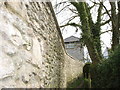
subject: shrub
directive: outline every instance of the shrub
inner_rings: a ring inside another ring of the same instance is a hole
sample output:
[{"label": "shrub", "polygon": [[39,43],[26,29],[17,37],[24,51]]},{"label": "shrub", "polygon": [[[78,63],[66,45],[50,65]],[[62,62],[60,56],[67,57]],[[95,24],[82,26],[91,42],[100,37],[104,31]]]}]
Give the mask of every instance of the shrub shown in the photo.
[{"label": "shrub", "polygon": [[94,88],[116,88],[120,87],[120,46],[119,46],[116,51],[112,54],[111,54],[109,58],[103,61],[97,65],[92,65],[91,68],[91,72],[92,86]]}]

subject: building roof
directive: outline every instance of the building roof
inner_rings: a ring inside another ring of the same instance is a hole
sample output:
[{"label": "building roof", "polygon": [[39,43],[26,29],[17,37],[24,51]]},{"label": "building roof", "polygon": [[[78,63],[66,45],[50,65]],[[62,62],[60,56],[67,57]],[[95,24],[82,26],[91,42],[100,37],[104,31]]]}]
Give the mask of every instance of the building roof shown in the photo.
[{"label": "building roof", "polygon": [[75,42],[81,40],[79,38],[74,36],[71,36],[65,39],[64,40],[65,44],[67,42]]}]

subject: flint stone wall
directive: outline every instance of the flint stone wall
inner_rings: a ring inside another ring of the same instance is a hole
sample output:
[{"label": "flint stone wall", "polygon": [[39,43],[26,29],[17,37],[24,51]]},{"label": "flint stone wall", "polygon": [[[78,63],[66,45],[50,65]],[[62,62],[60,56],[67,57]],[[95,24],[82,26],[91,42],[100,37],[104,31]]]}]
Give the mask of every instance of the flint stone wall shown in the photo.
[{"label": "flint stone wall", "polygon": [[[66,87],[68,81],[70,81],[69,78],[72,77],[72,79],[78,75],[79,74],[81,74],[83,63],[81,62],[80,61],[79,65],[74,65],[76,61],[75,61],[68,56],[65,51],[60,31],[58,28],[57,22],[54,15],[53,11],[52,11],[50,3],[36,2],[30,2],[26,1],[28,2],[0,2],[0,88],[48,88],[52,87],[53,88]],[[75,67],[81,71],[78,73],[76,73],[74,66]],[[71,75],[74,71],[75,74],[71,76]],[[69,67],[70,71],[66,69]]]}]

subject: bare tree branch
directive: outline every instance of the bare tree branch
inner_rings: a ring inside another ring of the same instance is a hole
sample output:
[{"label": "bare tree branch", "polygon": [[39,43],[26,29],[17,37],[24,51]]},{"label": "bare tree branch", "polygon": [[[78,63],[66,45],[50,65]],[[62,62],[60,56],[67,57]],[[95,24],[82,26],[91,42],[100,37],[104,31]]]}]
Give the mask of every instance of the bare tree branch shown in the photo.
[{"label": "bare tree branch", "polygon": [[61,2],[55,5],[55,9],[56,8],[63,4],[67,3],[67,1],[63,2]]},{"label": "bare tree branch", "polygon": [[77,17],[79,16],[77,15],[75,16],[74,16],[68,19],[70,20],[66,23],[69,23]]},{"label": "bare tree branch", "polygon": [[76,14],[78,14],[77,10],[75,9],[73,9],[69,8],[70,11]]},{"label": "bare tree branch", "polygon": [[59,27],[61,28],[66,26],[70,26],[77,27],[81,28],[81,25],[74,23],[68,23]]},{"label": "bare tree branch", "polygon": [[77,15],[73,16],[71,16],[71,17],[64,20],[61,24],[65,22],[65,21],[69,21],[67,23],[71,22],[73,20],[77,17],[79,16]]},{"label": "bare tree branch", "polygon": [[104,7],[104,8],[106,11],[106,12],[111,20],[112,20],[111,16],[109,12],[106,7],[105,7],[103,3],[100,4]]},{"label": "bare tree branch", "polygon": [[111,20],[110,19],[108,20],[103,23],[102,22],[100,26],[102,26],[110,22]]},{"label": "bare tree branch", "polygon": [[91,9],[96,5],[94,4],[93,6],[89,7],[89,9]]},{"label": "bare tree branch", "polygon": [[[103,15],[107,14],[107,12],[105,12],[101,15]],[[108,10],[109,13],[111,10]]]},{"label": "bare tree branch", "polygon": [[57,15],[58,14],[71,5],[70,3],[69,5],[67,5],[60,10],[60,11],[55,14]]},{"label": "bare tree branch", "polygon": [[104,32],[99,33],[101,34],[99,35],[101,35],[108,32],[112,32],[112,30],[108,30]]}]

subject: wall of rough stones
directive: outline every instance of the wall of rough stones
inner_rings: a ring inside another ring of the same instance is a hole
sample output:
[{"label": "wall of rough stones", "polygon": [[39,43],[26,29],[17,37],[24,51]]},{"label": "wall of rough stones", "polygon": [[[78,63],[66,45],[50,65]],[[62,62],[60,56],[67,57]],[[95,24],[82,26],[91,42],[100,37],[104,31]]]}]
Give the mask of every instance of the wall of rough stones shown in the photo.
[{"label": "wall of rough stones", "polygon": [[[52,87],[53,88],[66,87],[66,84],[68,80],[68,76],[66,73],[70,70],[66,70],[67,66],[70,68],[77,67],[77,65],[71,65],[77,61],[70,62],[70,57],[66,54],[62,40],[61,34],[59,29],[58,31],[58,27],[53,11],[52,11],[50,3],[40,2],[31,2],[25,1],[27,2],[0,2],[0,88],[41,88],[48,88]],[[81,63],[79,64],[82,68],[83,63]],[[68,65],[67,65],[66,65],[67,60],[69,62]],[[74,75],[72,75],[73,79]],[[75,76],[77,75],[76,73]]]},{"label": "wall of rough stones", "polygon": [[82,67],[83,69],[84,63],[81,61],[76,59],[76,60],[70,56],[69,55],[65,55],[65,67],[66,81],[67,83],[71,82],[76,78],[82,76],[82,71],[83,73]]}]

